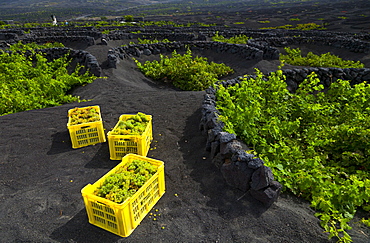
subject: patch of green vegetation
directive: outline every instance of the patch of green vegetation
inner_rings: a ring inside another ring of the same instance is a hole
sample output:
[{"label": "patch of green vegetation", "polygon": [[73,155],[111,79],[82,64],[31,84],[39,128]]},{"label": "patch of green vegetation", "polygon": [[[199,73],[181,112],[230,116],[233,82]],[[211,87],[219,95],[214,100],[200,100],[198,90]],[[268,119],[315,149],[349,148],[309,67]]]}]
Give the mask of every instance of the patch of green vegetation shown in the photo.
[{"label": "patch of green vegetation", "polygon": [[201,57],[193,57],[190,49],[183,55],[179,54],[175,51],[172,52],[172,57],[168,57],[160,54],[160,61],[147,61],[142,64],[136,59],[134,59],[139,69],[146,76],[156,80],[173,83],[177,87],[183,90],[196,91],[204,90],[214,84],[221,77],[233,72],[232,69],[224,64],[219,64],[212,62],[208,62],[207,58]]},{"label": "patch of green vegetation", "polygon": [[322,25],[321,25],[314,23],[308,23],[304,24],[298,24],[295,26],[288,24],[283,26],[269,27],[263,27],[259,29],[282,29],[299,30],[322,30],[327,29]]},{"label": "patch of green vegetation", "polygon": [[217,33],[212,37],[212,41],[222,42],[226,43],[237,44],[247,44],[249,39],[253,39],[252,38],[245,35],[240,35],[234,36],[230,38],[225,38],[224,36],[220,35],[219,36],[219,32],[215,32]]},{"label": "patch of green vegetation", "polygon": [[126,15],[124,16],[125,22],[133,22],[134,20],[134,16],[130,15]]},{"label": "patch of green vegetation", "polygon": [[264,23],[262,24],[266,23],[270,23],[272,21],[266,20],[262,21],[258,21],[258,23]]},{"label": "patch of green vegetation", "polygon": [[139,30],[137,31],[132,31],[129,33],[138,34],[142,32]]},{"label": "patch of green vegetation", "polygon": [[142,39],[138,38],[138,44],[148,44],[163,43],[168,43],[172,42],[167,39],[158,40],[156,39],[152,40],[146,39]]},{"label": "patch of green vegetation", "polygon": [[[138,39],[137,43],[133,42],[130,42],[130,44],[148,44],[163,43],[169,43],[172,42],[167,39],[158,40],[156,39],[150,40],[152,39],[144,39],[138,38]],[[125,46],[124,44],[123,46]]]},{"label": "patch of green vegetation", "polygon": [[[27,44],[18,43],[10,46],[11,54],[1,51],[0,54],[0,115],[4,115],[29,110],[38,109],[55,106],[76,101],[80,101],[79,97],[75,97],[67,93],[72,87],[93,82],[97,78],[87,72],[80,74],[82,66],[78,65],[72,72],[68,71],[68,67],[71,61],[67,55],[49,62],[44,54],[36,50],[55,47],[62,47],[63,45],[59,43],[50,43],[43,45],[38,45],[34,43]],[[25,55],[26,52],[32,55]]]},{"label": "patch of green vegetation", "polygon": [[[274,176],[283,186],[284,190],[289,190],[297,196],[310,201],[312,206],[316,211],[315,216],[321,220],[320,224],[327,233],[329,238],[337,238],[339,242],[353,242],[348,232],[351,228],[348,223],[354,216],[358,208],[370,212],[370,122],[370,87],[365,82],[351,87],[349,81],[338,80],[332,84],[328,90],[323,93],[323,86],[319,85],[320,81],[314,73],[308,76],[306,80],[300,84],[295,93],[290,93],[287,89],[286,79],[281,70],[271,73],[267,77],[257,70],[256,77],[241,77],[241,83],[226,88],[222,85],[216,86],[217,109],[220,113],[220,120],[225,124],[224,131],[235,134],[245,142],[253,150],[255,155],[262,159],[273,171]],[[369,218],[363,218],[362,222],[369,225]]]},{"label": "patch of green vegetation", "polygon": [[344,60],[341,58],[332,54],[329,52],[324,54],[318,55],[311,53],[313,52],[308,52],[307,56],[303,57],[299,48],[293,49],[287,47],[283,49],[288,53],[285,55],[280,53],[280,59],[282,62],[297,66],[302,66],[323,67],[327,67],[350,68],[364,68],[364,64],[359,61],[356,62],[351,60]]},{"label": "patch of green vegetation", "polygon": [[109,34],[113,31],[119,30],[117,29],[113,30],[109,29],[104,29],[106,30],[102,30],[102,34]]},{"label": "patch of green vegetation", "polygon": [[[208,24],[197,22],[189,22],[185,24],[182,24],[171,21],[149,21],[129,22],[109,21],[102,20],[98,21],[70,21],[69,25],[77,28],[80,27],[94,27],[98,29],[110,28],[114,27],[135,26],[142,27],[153,26],[164,27],[162,26],[185,27],[197,26],[208,27],[214,26],[217,24]],[[55,26],[51,23],[22,23],[24,24],[0,25],[0,29],[11,28],[27,28],[31,29],[32,28],[42,27],[49,28],[47,27],[54,28],[62,28],[67,25],[62,24]]]}]

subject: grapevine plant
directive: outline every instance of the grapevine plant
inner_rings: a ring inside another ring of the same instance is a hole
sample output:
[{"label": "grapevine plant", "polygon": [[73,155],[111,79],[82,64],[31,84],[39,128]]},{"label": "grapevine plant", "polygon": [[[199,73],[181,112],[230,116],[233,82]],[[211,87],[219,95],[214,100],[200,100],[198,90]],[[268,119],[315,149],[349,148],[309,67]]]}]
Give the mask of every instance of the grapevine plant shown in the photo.
[{"label": "grapevine plant", "polygon": [[148,180],[156,173],[157,169],[154,165],[146,161],[140,160],[133,160],[131,163],[118,169],[117,171],[106,178],[100,187],[95,190],[94,194],[100,197],[102,197],[117,203],[123,203],[127,199],[135,194],[145,183]]},{"label": "grapevine plant", "polygon": [[252,38],[245,35],[237,35],[230,38],[226,38],[218,33],[217,31],[216,34],[212,37],[212,41],[222,42],[226,43],[237,44],[247,44],[249,39],[253,39]]},{"label": "grapevine plant", "polygon": [[160,57],[160,61],[146,61],[145,63],[141,63],[136,59],[134,59],[139,70],[144,73],[144,75],[153,79],[168,82],[172,82],[176,88],[177,87],[183,90],[196,91],[204,90],[215,83],[219,78],[228,74],[233,73],[233,70],[229,67],[222,63],[220,64],[212,62],[208,62],[208,59],[204,57],[193,57],[190,49],[188,48],[185,54],[182,55],[177,53],[175,49],[172,53],[172,57],[165,56],[161,54]]},{"label": "grapevine plant", "polygon": [[168,43],[172,42],[167,39],[166,38],[161,40],[153,39],[155,40],[145,39],[138,38],[138,44],[149,44],[164,43]]},{"label": "grapevine plant", "polygon": [[324,30],[326,29],[325,24],[321,25],[314,23],[307,23],[303,24],[298,24],[295,26],[289,24],[281,26],[271,27],[263,27],[259,29],[281,29],[298,30]]},{"label": "grapevine plant", "polygon": [[[49,62],[45,55],[37,50],[53,47],[50,43],[45,45],[27,44],[18,43],[10,47],[11,53],[0,51],[0,115],[4,115],[23,111],[55,106],[75,101],[79,101],[79,97],[75,97],[66,93],[74,86],[93,82],[97,78],[88,72],[80,75],[81,66],[77,66],[71,74],[67,69],[71,60],[67,55]],[[25,55],[26,52],[31,55]]]},{"label": "grapevine plant", "polygon": [[[150,44],[165,43],[169,43],[172,42],[167,39],[164,39],[160,40],[156,39],[150,40],[152,39],[144,39],[138,38],[136,43],[132,41],[130,41],[129,45],[144,44]],[[128,45],[126,44],[122,45],[123,47]]]},{"label": "grapevine plant", "polygon": [[[310,74],[294,94],[288,91],[284,76],[281,70],[272,73],[266,77],[258,69],[255,76],[245,76],[241,78],[240,83],[233,86],[225,87],[221,85],[216,86],[217,109],[220,113],[220,120],[225,123],[224,130],[237,135],[244,140],[265,163],[272,169],[276,179],[297,196],[310,200],[312,207],[317,211],[316,215],[321,221],[321,226],[329,233],[328,238],[336,237],[341,242],[351,242],[351,238],[347,231],[352,228],[348,224],[359,208],[370,212],[370,87],[365,82],[351,86],[349,81],[339,80],[333,83],[327,91],[323,92],[323,85],[318,85],[320,81],[314,73]],[[369,226],[370,218],[363,218],[362,222]]]},{"label": "grapevine plant", "polygon": [[290,47],[285,47],[286,55],[280,53],[280,59],[281,61],[292,65],[301,66],[324,67],[352,68],[364,68],[364,64],[359,61],[345,60],[337,56],[332,54],[329,52],[324,54],[318,55],[311,53],[313,52],[308,52],[306,56],[302,56],[301,50],[298,48],[294,49],[288,48]]}]

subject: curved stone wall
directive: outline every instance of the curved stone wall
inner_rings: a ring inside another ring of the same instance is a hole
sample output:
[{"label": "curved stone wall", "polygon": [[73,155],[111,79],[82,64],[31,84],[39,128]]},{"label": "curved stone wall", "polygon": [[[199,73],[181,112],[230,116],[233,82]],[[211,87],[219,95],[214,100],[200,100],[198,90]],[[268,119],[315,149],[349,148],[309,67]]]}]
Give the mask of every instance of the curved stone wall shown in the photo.
[{"label": "curved stone wall", "polygon": [[169,33],[163,32],[159,33],[155,32],[133,33],[129,33],[118,31],[116,31],[106,35],[107,40],[114,40],[135,39],[139,39],[137,38],[144,39],[155,39],[160,40],[167,39],[170,41],[192,41],[197,40],[197,36],[195,34],[187,33]]},{"label": "curved stone wall", "polygon": [[314,37],[273,37],[252,39],[248,41],[248,44],[254,43],[258,44],[259,43],[265,43],[271,46],[279,47],[291,45],[297,45],[312,44],[326,46],[331,46],[336,48],[347,49],[350,51],[358,53],[370,53],[370,42],[362,41],[357,39],[342,37],[333,38],[323,37]]},{"label": "curved stone wall", "polygon": [[40,37],[36,37],[30,36],[32,37],[23,38],[22,41],[24,43],[34,43],[41,44],[49,42],[59,42],[64,44],[72,42],[86,43],[88,46],[95,45],[95,40],[93,37],[87,36],[50,36]]},{"label": "curved stone wall", "polygon": [[[216,108],[215,90],[212,88],[208,88],[204,97],[202,108],[202,117],[200,123],[200,128],[207,137],[206,149],[211,152],[211,157],[213,162],[221,171],[227,183],[232,186],[246,192],[249,191],[252,196],[263,203],[267,206],[271,205],[279,196],[282,186],[276,180],[275,182],[270,168],[264,166],[264,162],[257,158],[253,158],[253,155],[246,153],[247,147],[243,142],[238,140],[234,134],[230,134],[222,131],[223,124],[217,120],[219,113]],[[286,76],[287,88],[293,93],[309,73],[315,72],[323,85],[327,88],[333,82],[339,79],[346,80],[350,80],[352,85],[360,83],[364,81],[370,80],[370,68],[364,68],[360,69],[352,68],[341,69],[339,68],[305,68],[301,69],[283,70],[283,74]],[[237,78],[221,82],[221,85],[227,86],[234,85],[241,82],[242,76]]]},{"label": "curved stone wall", "polygon": [[344,80],[349,80],[352,85],[358,84],[370,80],[370,68],[347,68],[343,69],[339,68],[323,68],[319,67],[317,68],[311,68],[293,69],[283,70],[283,74],[286,76],[286,80],[288,87],[288,91],[294,92],[302,81],[310,74],[313,72],[317,74],[317,75],[320,80],[320,84],[322,84],[325,88],[329,87],[331,83],[335,82],[339,79]]},{"label": "curved stone wall", "polygon": [[[136,35],[140,38],[140,34],[154,34],[158,35],[157,39],[169,39],[179,33],[182,39],[178,39],[174,38],[174,41],[179,41],[190,40],[192,39],[187,39],[183,36],[189,36],[186,38],[192,38],[193,35],[198,36],[203,36],[210,38],[217,33],[227,38],[239,35],[245,35],[252,38],[285,37],[324,37],[328,39],[333,39],[340,37],[351,38],[366,41],[370,40],[370,33],[359,33],[335,32],[321,31],[313,30],[309,31],[295,30],[287,30],[281,29],[271,30],[267,29],[263,30],[255,30],[243,28],[227,28],[218,26],[202,27],[177,27],[169,26],[161,28],[154,26],[139,27],[137,26],[121,26],[123,27],[111,28],[104,28],[104,30],[111,30],[107,37],[112,40],[121,40],[129,38],[130,39],[134,38]],[[128,35],[126,34],[133,34],[134,35]]]},{"label": "curved stone wall", "polygon": [[[57,59],[67,54],[75,61],[73,62],[83,65],[85,71],[87,70],[94,75],[98,77],[102,76],[101,75],[101,68],[95,56],[86,51],[80,50],[75,50],[68,48],[48,48],[50,49],[46,49],[38,50],[41,52],[46,54],[46,58],[49,60]],[[31,55],[30,51],[29,53],[26,53],[26,55]],[[11,53],[11,51],[7,51],[5,52]]]},{"label": "curved stone wall", "polygon": [[[141,55],[164,54],[171,53],[175,50],[180,50],[185,51],[189,47],[192,49],[202,50],[200,51],[210,50],[214,51],[218,53],[228,53],[232,54],[237,55],[247,60],[262,60],[264,57],[264,51],[255,47],[249,45],[245,45],[231,44],[219,42],[197,41],[185,41],[183,42],[157,43],[153,44],[138,44],[128,45],[116,48],[115,47],[115,52],[124,56],[133,56],[140,57]],[[278,59],[278,54],[273,57]]]}]

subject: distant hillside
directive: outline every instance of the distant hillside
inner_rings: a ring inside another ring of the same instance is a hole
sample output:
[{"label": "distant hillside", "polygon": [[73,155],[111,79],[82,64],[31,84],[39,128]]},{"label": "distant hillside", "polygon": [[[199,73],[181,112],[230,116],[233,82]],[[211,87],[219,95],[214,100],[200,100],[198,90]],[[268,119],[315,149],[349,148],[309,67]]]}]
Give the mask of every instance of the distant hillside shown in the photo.
[{"label": "distant hillside", "polygon": [[[301,8],[303,13],[307,6],[322,6],[327,5],[334,6],[341,3],[354,7],[361,4],[369,5],[369,0],[47,0],[43,1],[33,0],[2,0],[0,6],[0,20],[12,20],[20,22],[40,22],[51,21],[50,16],[55,14],[59,20],[73,20],[88,16],[91,17],[116,16],[132,15],[137,17],[156,16],[171,16],[198,15],[215,15],[221,13],[234,13],[238,16],[252,11],[256,13],[269,9],[278,12],[287,12],[290,7]],[[357,6],[358,10],[362,8]]]},{"label": "distant hillside", "polygon": [[[170,2],[163,0],[60,0],[56,1],[40,0],[2,0],[0,7],[2,9],[6,8],[25,9],[30,8],[33,10],[37,9],[50,8],[54,7],[57,8],[62,8],[74,6],[97,7],[103,7],[109,9],[109,8],[113,9],[120,5],[127,5],[134,6],[146,4],[158,3],[165,2]],[[177,1],[173,0],[171,1]]]},{"label": "distant hillside", "polygon": [[72,19],[77,17],[86,15],[101,16],[111,15],[119,10],[123,10],[143,5],[148,5],[152,4],[173,2],[179,0],[59,0],[55,1],[47,0],[43,1],[37,0],[2,0],[0,6],[0,20],[13,20],[22,22],[45,21],[49,21],[51,13],[64,19]]}]

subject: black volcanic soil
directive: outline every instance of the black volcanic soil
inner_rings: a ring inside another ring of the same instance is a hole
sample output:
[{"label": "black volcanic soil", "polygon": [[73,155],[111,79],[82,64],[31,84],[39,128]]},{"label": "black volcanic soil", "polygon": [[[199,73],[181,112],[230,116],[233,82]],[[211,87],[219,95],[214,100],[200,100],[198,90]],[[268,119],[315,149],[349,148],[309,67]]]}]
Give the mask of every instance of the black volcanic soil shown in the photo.
[{"label": "black volcanic soil", "polygon": [[[133,60],[126,59],[117,64],[117,68],[103,68],[103,77],[90,84],[75,89],[72,93],[90,101],[82,103],[74,103],[51,108],[22,112],[0,117],[1,128],[0,147],[0,242],[76,242],[80,243],[105,242],[195,242],[304,243],[335,242],[328,240],[308,202],[284,192],[270,208],[266,208],[247,194],[229,187],[225,184],[221,174],[211,161],[209,152],[205,151],[206,137],[199,129],[199,123],[204,92],[180,91],[168,86],[155,83],[145,77],[136,69]],[[160,214],[155,221],[147,216],[129,237],[122,238],[89,224],[80,191],[86,184],[94,182],[119,162],[109,159],[109,150],[107,142],[78,149],[72,149],[67,127],[67,111],[71,108],[89,105],[100,105],[106,131],[112,128],[121,114],[141,112],[153,115],[153,141],[148,156],[165,162],[165,172],[166,192],[154,207]],[[251,61],[241,65],[240,60],[206,53],[210,60],[218,61],[222,60],[232,67],[237,67],[238,74],[252,73],[256,66],[265,72],[275,70],[279,64],[275,61]],[[321,53],[330,51],[340,56],[364,61],[369,69],[369,55],[352,53],[342,50],[311,46],[299,46],[303,50]],[[357,222],[366,215],[360,211],[352,223],[353,227],[349,232],[355,243],[369,242],[370,230]],[[99,45],[80,47],[94,55],[102,65],[105,62],[108,50],[123,43],[116,41],[107,46]],[[344,26],[343,31],[351,31],[352,24],[337,25],[336,20],[328,26]],[[277,15],[269,13],[269,19],[279,19],[278,24],[288,24]],[[345,11],[353,13],[357,18],[360,8]],[[305,9],[308,13],[315,13],[317,8]],[[189,16],[189,20],[198,20],[193,16]],[[362,26],[368,29],[368,22]]]}]

